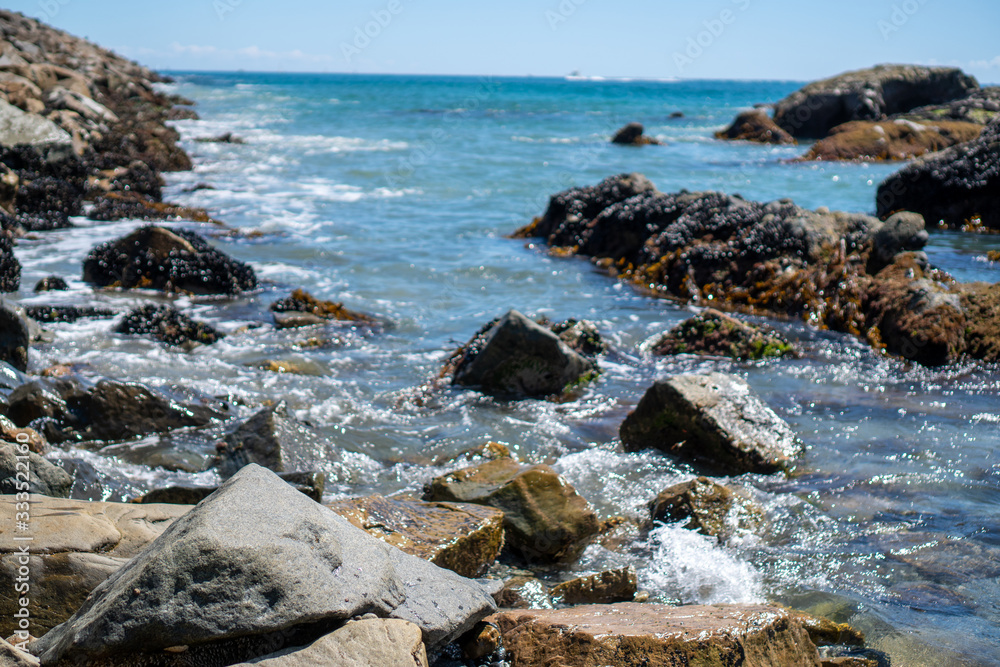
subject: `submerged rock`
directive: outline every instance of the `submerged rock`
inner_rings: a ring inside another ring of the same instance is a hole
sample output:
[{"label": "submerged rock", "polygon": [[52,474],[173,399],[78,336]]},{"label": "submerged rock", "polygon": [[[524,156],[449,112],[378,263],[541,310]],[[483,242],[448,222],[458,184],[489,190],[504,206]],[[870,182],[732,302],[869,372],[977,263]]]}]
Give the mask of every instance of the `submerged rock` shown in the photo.
[{"label": "submerged rock", "polygon": [[350,322],[359,325],[374,326],[380,324],[376,318],[366,314],[349,310],[341,303],[336,303],[317,299],[307,292],[301,289],[296,289],[291,296],[273,303],[270,308],[274,313],[275,322],[279,328],[292,328],[320,324],[330,321]]},{"label": "submerged rock", "polygon": [[[175,519],[189,511],[189,507],[156,505],[138,506],[130,504],[71,500],[32,496],[30,560],[32,608],[32,631],[40,635],[68,619],[83,603],[90,592],[150,543]],[[14,523],[6,522],[0,526],[0,573],[12,582],[19,567],[17,551],[20,545],[12,540]],[[11,586],[0,589],[0,635],[9,636],[15,629],[16,593]],[[13,517],[15,496],[4,496],[0,501],[4,512]]]},{"label": "submerged rock", "polygon": [[172,346],[192,347],[199,344],[211,345],[225,336],[206,323],[196,321],[169,306],[146,305],[130,311],[114,328],[115,333],[130,335],[146,335]]},{"label": "submerged rock", "polygon": [[880,183],[876,198],[877,215],[883,219],[898,211],[911,211],[921,214],[930,225],[956,229],[967,228],[973,230],[983,227],[995,230],[1000,229],[1000,118],[995,118],[976,139],[918,159]]},{"label": "submerged rock", "polygon": [[453,384],[476,388],[484,393],[503,398],[543,397],[561,394],[573,386],[587,381],[597,373],[596,363],[574,351],[555,334],[516,311],[511,312],[483,328],[458,354],[453,375]]},{"label": "submerged rock", "polygon": [[979,88],[977,81],[956,68],[906,65],[881,65],[871,68],[848,72],[810,84],[775,104],[775,122],[796,138],[821,138],[835,126],[854,120],[882,120],[889,116],[906,112],[921,106],[945,103],[966,97],[970,92]]},{"label": "submerged rock", "polygon": [[640,123],[634,122],[626,125],[616,132],[611,141],[613,144],[637,146],[650,145],[661,145],[661,142],[644,134],[644,126]]},{"label": "submerged rock", "polygon": [[38,281],[35,286],[34,290],[35,292],[56,291],[63,291],[68,289],[68,285],[62,277],[58,276],[48,276]]},{"label": "submerged rock", "polygon": [[337,501],[329,506],[333,511],[373,536],[405,552],[467,577],[481,577],[499,555],[504,543],[504,513],[498,510],[478,505],[460,503],[428,502],[394,499],[375,496]]},{"label": "submerged rock", "polygon": [[102,287],[143,288],[172,292],[188,292],[198,294],[236,294],[256,288],[257,278],[252,268],[227,256],[210,246],[201,236],[186,230],[169,230],[163,227],[147,226],[138,229],[122,238],[102,244],[93,249],[84,261],[83,280]]},{"label": "submerged rock", "polygon": [[432,480],[425,488],[424,500],[481,504],[501,510],[504,515],[506,543],[513,551],[528,561],[553,562],[571,560],[579,555],[599,529],[598,519],[590,504],[570,485],[546,465],[524,466],[508,458],[502,458],[479,465],[458,470]]},{"label": "submerged rock", "polygon": [[729,140],[739,140],[770,144],[793,144],[797,143],[794,137],[777,124],[766,111],[759,109],[754,109],[740,113],[729,127],[724,130],[715,133],[715,138]]},{"label": "submerged rock", "polygon": [[455,639],[496,608],[485,586],[385,545],[289,487],[268,470],[250,465],[225,483],[220,490],[172,524],[141,553],[99,586],[70,620],[49,632],[32,646],[45,663],[76,660],[113,666],[134,664],[173,665],[172,647],[187,646],[184,657],[190,663],[209,667],[249,660],[269,653],[279,635],[286,645],[300,646],[317,640],[353,617],[368,614],[411,621],[420,627],[431,650]]},{"label": "submerged rock", "polygon": [[337,445],[314,429],[298,421],[288,413],[287,405],[282,401],[276,405],[262,409],[228,433],[216,446],[216,455],[215,463],[220,477],[226,480],[248,464],[257,464],[278,473],[310,471],[318,467],[332,479],[344,478],[344,454]]},{"label": "submerged rock", "polygon": [[906,160],[972,140],[979,136],[983,128],[978,124],[953,121],[940,121],[932,123],[919,123],[904,118],[888,121],[853,121],[832,128],[828,136],[815,143],[800,160],[807,161],[893,161]]},{"label": "submerged rock", "polygon": [[501,630],[503,644],[513,664],[558,664],[562,667],[598,667],[606,665],[637,667],[644,665],[726,665],[734,655],[739,657],[738,665],[819,665],[817,650],[802,624],[781,608],[758,605],[669,606],[649,604],[622,603],[611,605],[596,605],[554,610],[525,610],[503,611],[491,618]]},{"label": "submerged rock", "polygon": [[[27,441],[20,445],[10,442],[0,442],[0,494],[14,494],[18,492],[25,492],[60,498],[68,497],[73,480],[63,469],[51,463],[46,459],[30,450]],[[27,471],[28,477],[26,482],[18,473]]]},{"label": "submerged rock", "polygon": [[646,393],[621,426],[620,437],[627,451],[655,448],[708,467],[736,474],[748,472],[770,473],[788,466],[801,450],[795,435],[784,421],[758,398],[742,378],[721,373],[711,373],[703,375],[680,375],[656,382]]},{"label": "submerged rock", "polygon": [[708,309],[694,317],[685,321],[652,343],[651,350],[655,355],[696,354],[727,357],[744,360],[757,360],[783,356],[794,352],[793,346],[777,332],[744,322],[713,309]]},{"label": "submerged rock", "polygon": [[340,667],[428,667],[427,656],[420,628],[413,623],[396,619],[365,619],[349,622],[344,626],[304,647],[296,647],[258,658],[249,663],[241,663],[233,667],[317,667],[324,665]]}]

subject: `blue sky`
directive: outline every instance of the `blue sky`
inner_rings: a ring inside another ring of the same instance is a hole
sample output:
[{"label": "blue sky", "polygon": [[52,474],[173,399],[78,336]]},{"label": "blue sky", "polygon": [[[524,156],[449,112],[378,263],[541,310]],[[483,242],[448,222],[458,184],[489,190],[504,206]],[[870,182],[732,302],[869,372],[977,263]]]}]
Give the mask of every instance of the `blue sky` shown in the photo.
[{"label": "blue sky", "polygon": [[330,0],[176,0],[156,2],[133,0],[30,0],[3,4],[113,49],[157,69],[366,72],[520,75],[564,75],[577,70],[586,75],[658,78],[722,78],[808,80],[887,61],[960,66],[984,83],[1000,81],[1000,2],[989,0],[848,0],[817,2],[805,0],[710,0],[706,2],[671,0],[355,0],[349,2]]}]

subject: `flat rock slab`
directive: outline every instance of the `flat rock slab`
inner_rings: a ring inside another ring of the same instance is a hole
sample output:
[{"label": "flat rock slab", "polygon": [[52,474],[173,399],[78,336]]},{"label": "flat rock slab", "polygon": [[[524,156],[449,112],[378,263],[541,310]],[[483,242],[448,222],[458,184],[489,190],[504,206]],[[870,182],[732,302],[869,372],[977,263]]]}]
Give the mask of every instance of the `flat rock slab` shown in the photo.
[{"label": "flat rock slab", "polygon": [[308,646],[290,649],[234,666],[245,667],[252,665],[259,667],[427,667],[428,662],[420,628],[410,622],[394,619],[369,619],[349,623],[340,629],[317,640]]},{"label": "flat rock slab", "polygon": [[462,503],[429,502],[389,499],[376,495],[363,498],[341,500],[329,505],[332,510],[369,534],[405,552],[467,577],[481,577],[499,554],[504,543],[503,512],[489,507]]},{"label": "flat rock slab", "polygon": [[518,610],[501,612],[490,618],[500,627],[504,644],[513,665],[558,665],[562,667],[645,667],[651,665],[681,665],[703,667],[741,666],[746,667],[800,666],[819,667],[818,653],[805,628],[783,609],[759,605],[670,606],[629,603],[612,605],[595,605],[555,610]]},{"label": "flat rock slab", "polygon": [[629,452],[653,447],[715,469],[736,474],[747,472],[770,473],[785,467],[801,451],[795,435],[787,424],[756,395],[743,378],[721,373],[711,373],[702,375],[680,375],[656,382],[646,393],[622,425],[619,436]]}]

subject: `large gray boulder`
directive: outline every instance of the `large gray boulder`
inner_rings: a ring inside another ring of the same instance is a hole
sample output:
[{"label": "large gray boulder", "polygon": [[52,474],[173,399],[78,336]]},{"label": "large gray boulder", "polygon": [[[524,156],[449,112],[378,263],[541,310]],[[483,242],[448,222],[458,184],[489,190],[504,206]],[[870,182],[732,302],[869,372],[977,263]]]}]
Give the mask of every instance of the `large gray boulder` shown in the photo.
[{"label": "large gray boulder", "polygon": [[741,377],[714,372],[702,375],[680,375],[656,382],[646,393],[621,426],[620,437],[626,449],[630,452],[652,447],[701,464],[711,469],[736,474],[747,472],[770,473],[787,466],[800,450],[796,437],[788,425],[756,395]]},{"label": "large gray boulder", "polygon": [[213,667],[256,658],[274,651],[275,641],[286,646],[303,646],[332,631],[354,616],[369,614],[411,621],[420,627],[430,649],[456,638],[496,608],[487,587],[402,552],[379,541],[297,491],[268,470],[252,464],[239,471],[215,493],[168,527],[151,545],[97,588],[70,620],[52,630],[32,646],[44,664],[159,665],[173,664],[176,647],[184,646],[187,663]]},{"label": "large gray boulder", "polygon": [[925,105],[940,104],[965,97],[979,86],[975,79],[956,68],[903,65],[881,65],[871,68],[848,72],[807,85],[776,104],[774,118],[777,124],[796,138],[822,138],[836,125],[857,120],[883,120],[889,116],[906,112]]},{"label": "large gray boulder", "polygon": [[550,330],[534,322],[515,310],[511,311],[479,333],[465,346],[453,376],[453,384],[476,388],[487,394],[503,398],[542,397],[561,394],[568,388],[583,381],[596,372],[596,364],[572,349]]},{"label": "large gray boulder", "polygon": [[70,134],[42,116],[25,112],[3,100],[0,100],[0,145],[6,146],[29,145],[41,149],[55,148],[72,149],[72,138]]},{"label": "large gray boulder", "polygon": [[[9,442],[0,442],[0,494],[13,494],[23,490],[33,494],[64,498],[68,497],[73,481],[71,476],[66,471],[33,452],[28,451],[26,440],[23,451],[19,445]],[[25,479],[17,477],[18,472],[24,472],[25,468],[28,473],[27,488],[22,488]]]},{"label": "large gray boulder", "polygon": [[304,647],[288,649],[241,664],[233,667],[247,667],[252,664],[261,667],[319,667],[325,665],[340,667],[427,667],[427,656],[420,629],[410,622],[393,619],[367,619],[352,622]]}]

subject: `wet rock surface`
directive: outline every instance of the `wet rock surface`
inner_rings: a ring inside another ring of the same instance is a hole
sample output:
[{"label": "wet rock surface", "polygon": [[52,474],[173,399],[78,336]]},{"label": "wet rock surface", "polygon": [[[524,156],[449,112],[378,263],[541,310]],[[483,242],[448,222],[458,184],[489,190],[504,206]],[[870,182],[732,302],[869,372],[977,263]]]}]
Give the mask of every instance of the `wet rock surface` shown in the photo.
[{"label": "wet rock surface", "polygon": [[279,328],[292,328],[302,326],[309,326],[330,321],[348,322],[364,326],[376,326],[380,324],[378,319],[370,315],[349,310],[341,303],[319,300],[304,290],[296,288],[291,295],[272,304],[270,309],[274,314],[275,320]]},{"label": "wet rock surface", "polygon": [[903,65],[881,65],[876,67],[848,72],[810,84],[775,104],[775,122],[796,138],[821,138],[834,127],[850,121],[863,120],[881,120],[889,116],[906,112],[918,107],[949,102],[967,97],[970,92],[979,88],[977,81],[956,68]]},{"label": "wet rock surface", "polygon": [[354,616],[368,613],[410,621],[420,627],[430,649],[456,638],[496,608],[484,586],[385,545],[299,493],[262,467],[250,466],[231,478],[217,493],[173,523],[151,545],[99,586],[68,622],[52,630],[32,646],[43,662],[55,664],[84,660],[110,665],[133,664],[139,657],[151,664],[171,664],[170,647],[187,646],[185,658],[203,666],[225,665],[266,655],[278,632],[289,645],[304,645],[324,636]]},{"label": "wet rock surface", "polygon": [[992,121],[976,139],[918,159],[889,177],[879,185],[876,200],[877,214],[883,218],[902,210],[917,212],[923,216],[931,227],[939,226],[957,229],[1000,229],[1000,117]]},{"label": "wet rock surface", "polygon": [[12,241],[6,232],[0,232],[0,292],[16,292],[20,286],[21,265],[14,254]]},{"label": "wet rock surface", "polygon": [[728,357],[743,360],[757,360],[780,357],[794,352],[793,346],[777,332],[745,322],[712,309],[707,310],[684,322],[650,344],[651,352],[656,355],[696,354]]},{"label": "wet rock surface", "polygon": [[81,319],[101,319],[115,317],[118,313],[111,309],[95,307],[58,306],[39,305],[30,305],[25,308],[26,314],[35,321],[43,323],[64,323],[75,322]]},{"label": "wet rock surface", "polygon": [[716,133],[715,137],[719,139],[748,141],[767,144],[793,144],[797,143],[794,137],[776,123],[766,111],[759,109],[754,109],[740,113],[729,127]]},{"label": "wet rock surface", "polygon": [[18,309],[0,299],[0,360],[9,364],[18,370],[23,372],[27,369],[32,333],[31,326],[24,314]]},{"label": "wet rock surface", "polygon": [[[926,257],[912,251],[927,240],[918,232],[895,244],[878,243],[880,258],[869,264],[876,247],[875,236],[886,224],[868,215],[803,209],[787,199],[764,204],[717,192],[663,194],[652,188],[625,198],[624,187],[646,180],[633,174],[613,177],[592,188],[575,188],[553,196],[545,214],[514,235],[521,238],[540,237],[563,253],[591,256],[599,268],[635,284],[646,293],[726,310],[799,317],[812,324],[858,336],[876,348],[927,365],[950,363],[965,357],[994,361],[998,336],[987,333],[995,313],[995,291],[976,284],[963,284],[927,264]],[[888,266],[883,266],[886,252],[899,250]],[[614,203],[608,193],[615,192],[621,199]],[[898,239],[897,232],[880,235]]]},{"label": "wet rock surface", "polygon": [[516,399],[534,397],[558,396],[574,385],[585,382],[596,374],[597,368],[595,363],[572,349],[552,331],[530,320],[517,311],[511,311],[504,316],[485,326],[455,357],[452,383],[478,389],[484,393],[499,397]]},{"label": "wet rock surface", "polygon": [[500,628],[504,645],[514,664],[557,664],[567,667],[599,667],[605,665],[632,667],[657,664],[696,664],[708,667],[731,665],[734,656],[740,656],[740,665],[807,665],[819,667],[818,652],[804,627],[780,608],[755,605],[727,605],[670,607],[648,604],[622,603],[613,605],[596,605],[554,610],[521,610],[500,612],[490,619]]},{"label": "wet rock surface", "polygon": [[669,523],[681,523],[683,527],[725,540],[737,528],[746,528],[758,524],[761,510],[740,494],[706,477],[697,478],[665,489],[649,504],[650,518],[654,521]]},{"label": "wet rock surface", "polygon": [[424,500],[481,504],[503,511],[506,543],[514,552],[528,561],[557,562],[576,558],[599,529],[598,519],[589,503],[547,465],[524,466],[506,457],[463,469],[433,479],[425,488]]},{"label": "wet rock surface", "polygon": [[742,378],[721,373],[711,373],[703,375],[681,375],[655,382],[621,426],[620,438],[628,451],[655,448],[707,467],[739,474],[746,472],[770,473],[789,466],[801,450],[795,435],[786,423],[757,397]]},{"label": "wet rock surface", "polygon": [[567,605],[606,604],[622,602],[630,602],[635,598],[637,591],[637,575],[632,566],[575,578],[558,584],[549,589],[549,594],[556,603]]},{"label": "wet rock surface", "polygon": [[146,305],[130,311],[114,328],[115,333],[130,335],[148,336],[172,346],[182,346],[188,348],[198,345],[211,345],[225,336],[209,325],[194,320],[169,306]]},{"label": "wet rock surface", "polygon": [[373,536],[405,552],[467,577],[481,577],[499,555],[504,543],[504,515],[501,511],[484,506],[462,503],[428,502],[387,498],[378,495],[362,498],[337,501],[329,506],[333,511]]},{"label": "wet rock surface", "polygon": [[252,268],[223,254],[194,232],[179,229],[171,230],[161,227],[145,226],[121,238],[94,247],[83,263],[83,280],[101,287],[154,289],[169,292],[187,292],[195,294],[236,294],[256,288],[257,278]]}]

